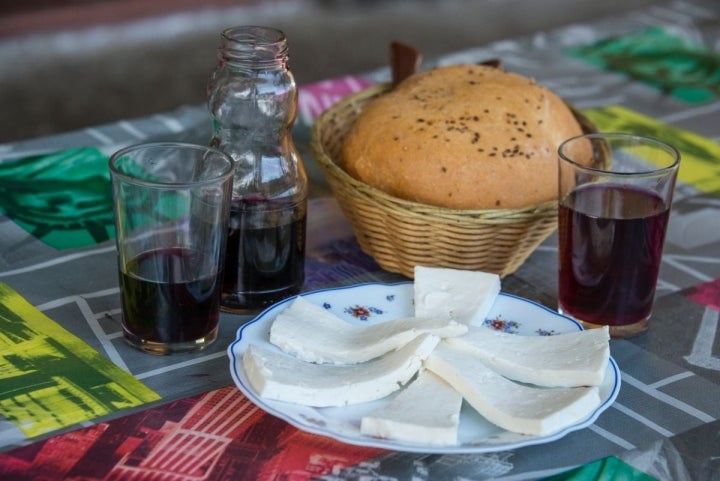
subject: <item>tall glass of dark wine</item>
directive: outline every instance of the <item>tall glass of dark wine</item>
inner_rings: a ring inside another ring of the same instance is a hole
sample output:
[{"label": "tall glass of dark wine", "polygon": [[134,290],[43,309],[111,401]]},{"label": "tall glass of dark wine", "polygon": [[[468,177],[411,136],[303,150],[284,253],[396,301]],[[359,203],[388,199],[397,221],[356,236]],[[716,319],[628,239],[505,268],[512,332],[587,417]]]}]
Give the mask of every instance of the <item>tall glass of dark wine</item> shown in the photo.
[{"label": "tall glass of dark wine", "polygon": [[590,328],[608,325],[611,337],[632,337],[648,329],[661,262],[664,242],[680,158],[676,149],[656,139],[628,134],[589,134],[568,140],[559,146],[559,213],[558,222],[559,288],[559,310]]},{"label": "tall glass of dark wine", "polygon": [[134,347],[153,354],[167,354],[201,350],[217,339],[221,297],[221,290],[233,173],[233,159],[220,151],[209,147],[178,143],[151,143],[131,146],[117,152],[109,159],[113,187],[123,332],[125,339]]}]

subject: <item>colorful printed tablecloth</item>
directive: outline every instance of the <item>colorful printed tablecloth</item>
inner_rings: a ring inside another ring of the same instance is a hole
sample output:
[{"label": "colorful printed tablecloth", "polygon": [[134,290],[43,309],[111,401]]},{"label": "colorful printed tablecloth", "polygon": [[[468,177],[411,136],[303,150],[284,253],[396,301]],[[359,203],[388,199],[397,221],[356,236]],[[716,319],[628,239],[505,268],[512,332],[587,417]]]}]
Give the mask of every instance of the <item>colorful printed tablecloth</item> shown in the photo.
[{"label": "colorful printed tablecloth", "polygon": [[[150,140],[169,139],[206,143],[211,132],[205,107],[197,106],[45,138],[0,145],[0,439],[0,477],[10,479],[362,479],[385,480],[478,479],[609,479],[621,472],[664,479],[720,480],[720,121],[720,12],[715,1],[676,1],[589,24],[577,24],[523,38],[510,39],[429,60],[422,67],[501,58],[506,69],[534,77],[579,108],[603,130],[638,132],[664,138],[678,147],[683,157],[650,332],[635,339],[611,341],[612,354],[620,367],[623,384],[617,401],[591,426],[548,444],[489,454],[423,455],[354,447],[296,429],[256,408],[232,384],[225,350],[248,317],[222,314],[220,340],[206,352],[188,356],[153,357],[135,351],[122,341],[107,156],[122,145]],[[307,289],[372,281],[399,281],[403,277],[385,272],[359,248],[312,157],[309,145],[312,119],[342,96],[390,78],[388,69],[300,87],[300,113],[294,132],[313,184],[308,227]],[[503,290],[556,308],[556,238],[544,242],[517,272],[503,280]]]}]

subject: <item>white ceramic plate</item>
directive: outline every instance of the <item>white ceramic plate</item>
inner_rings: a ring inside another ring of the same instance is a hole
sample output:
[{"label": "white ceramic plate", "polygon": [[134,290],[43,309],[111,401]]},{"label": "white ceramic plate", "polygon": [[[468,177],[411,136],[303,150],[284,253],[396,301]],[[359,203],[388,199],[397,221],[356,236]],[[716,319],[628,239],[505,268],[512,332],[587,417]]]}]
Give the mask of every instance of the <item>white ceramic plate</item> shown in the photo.
[{"label": "white ceramic plate", "polygon": [[[415,444],[371,437],[360,433],[360,419],[366,414],[389,401],[389,397],[378,401],[342,407],[318,408],[264,399],[254,391],[243,369],[241,359],[246,348],[251,344],[280,351],[269,343],[269,330],[273,320],[294,298],[290,298],[269,308],[238,330],[236,339],[228,348],[231,375],[239,389],[253,402],[268,413],[283,419],[302,430],[331,437],[346,443],[400,451],[434,453],[476,453],[500,451],[557,440],[570,432],[589,426],[616,399],[620,386],[619,370],[614,360],[610,359],[606,376],[600,387],[601,404],[597,409],[580,422],[550,436],[531,436],[509,432],[488,422],[469,406],[463,403],[457,444],[450,446]],[[413,283],[407,282],[395,284],[368,283],[349,287],[321,290],[303,294],[304,298],[327,309],[348,322],[355,324],[372,324],[413,315]],[[490,323],[497,329],[522,335],[543,335],[581,330],[580,324],[539,304],[509,294],[500,294],[484,323]]]}]

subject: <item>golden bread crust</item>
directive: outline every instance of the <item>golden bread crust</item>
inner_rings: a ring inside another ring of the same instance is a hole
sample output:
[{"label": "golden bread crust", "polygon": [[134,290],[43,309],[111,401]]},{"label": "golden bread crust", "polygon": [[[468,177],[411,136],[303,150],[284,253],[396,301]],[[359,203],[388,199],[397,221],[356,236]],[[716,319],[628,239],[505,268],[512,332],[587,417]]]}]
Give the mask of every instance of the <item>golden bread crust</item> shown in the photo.
[{"label": "golden bread crust", "polygon": [[517,208],[557,199],[557,147],[565,139],[581,134],[582,130],[571,110],[557,95],[528,78],[492,67],[477,65],[456,65],[434,69],[411,76],[387,93],[369,102],[357,119],[343,144],[342,167],[353,177],[397,197],[426,204],[457,209],[483,209]]}]

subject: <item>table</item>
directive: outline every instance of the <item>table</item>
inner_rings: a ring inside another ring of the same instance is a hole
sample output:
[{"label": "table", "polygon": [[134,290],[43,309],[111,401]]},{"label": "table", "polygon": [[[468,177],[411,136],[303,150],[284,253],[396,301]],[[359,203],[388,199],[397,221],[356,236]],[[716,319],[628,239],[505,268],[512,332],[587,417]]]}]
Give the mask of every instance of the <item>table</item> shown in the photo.
[{"label": "table", "polygon": [[[617,459],[659,479],[720,480],[720,130],[720,11],[715,0],[676,1],[628,14],[459,51],[425,62],[423,67],[500,58],[507,69],[535,78],[586,113],[603,130],[637,131],[666,138],[680,148],[683,156],[650,331],[638,338],[611,341],[611,352],[621,369],[622,387],[616,402],[591,426],[552,443],[493,453],[452,455],[414,454],[351,446],[298,430],[252,405],[232,384],[225,350],[249,316],[222,314],[220,338],[209,350],[193,355],[154,357],[133,350],[122,341],[107,156],[123,144],[162,139],[207,143],[211,133],[205,106],[190,106],[156,115],[0,146],[0,446],[0,476],[15,479],[295,479],[374,479],[378,480],[483,479],[522,480],[549,477],[583,465],[611,469]],[[312,182],[312,197],[309,210],[306,290],[371,281],[396,282],[405,278],[385,271],[361,251],[313,159],[309,146],[312,120],[341,96],[389,78],[388,68],[300,87],[300,112],[294,133]],[[556,236],[549,237],[517,272],[503,279],[503,290],[556,308]]]}]

